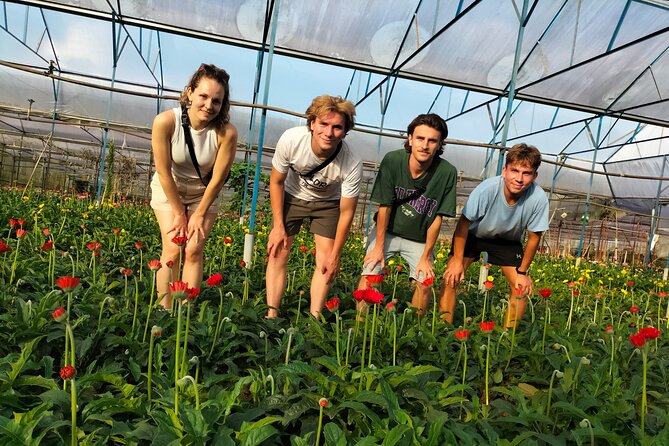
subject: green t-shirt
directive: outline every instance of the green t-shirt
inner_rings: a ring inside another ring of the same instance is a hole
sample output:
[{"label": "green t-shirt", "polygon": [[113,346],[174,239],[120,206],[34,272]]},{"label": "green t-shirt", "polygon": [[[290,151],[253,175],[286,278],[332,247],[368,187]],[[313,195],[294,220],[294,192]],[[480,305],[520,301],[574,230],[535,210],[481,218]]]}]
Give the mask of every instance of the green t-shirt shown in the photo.
[{"label": "green t-shirt", "polygon": [[[414,199],[395,207],[391,214],[391,219],[387,231],[404,238],[422,243],[426,241],[427,230],[437,215],[455,216],[457,170],[445,159],[435,158],[434,162],[438,162],[436,170],[427,185],[424,193]],[[395,200],[408,196],[423,185],[427,172],[416,179],[411,178],[408,165],[409,161],[409,155],[403,148],[386,154],[381,162],[372,191],[371,200],[377,204],[391,206]]]}]

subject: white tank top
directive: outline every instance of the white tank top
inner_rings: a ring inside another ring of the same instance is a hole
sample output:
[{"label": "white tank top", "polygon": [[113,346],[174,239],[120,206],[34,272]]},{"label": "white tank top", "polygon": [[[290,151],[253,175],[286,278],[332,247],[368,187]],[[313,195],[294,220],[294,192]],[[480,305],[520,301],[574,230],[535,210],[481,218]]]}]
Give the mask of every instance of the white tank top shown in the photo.
[{"label": "white tank top", "polygon": [[[182,178],[193,179],[199,179],[198,175],[191,159],[184,135],[181,119],[181,108],[174,108],[173,110],[175,117],[175,131],[171,138],[172,172],[174,176]],[[210,172],[213,167],[218,149],[217,134],[214,126],[211,125],[203,129],[199,130],[190,129],[194,146],[195,155],[198,162],[201,174],[203,178]]]}]

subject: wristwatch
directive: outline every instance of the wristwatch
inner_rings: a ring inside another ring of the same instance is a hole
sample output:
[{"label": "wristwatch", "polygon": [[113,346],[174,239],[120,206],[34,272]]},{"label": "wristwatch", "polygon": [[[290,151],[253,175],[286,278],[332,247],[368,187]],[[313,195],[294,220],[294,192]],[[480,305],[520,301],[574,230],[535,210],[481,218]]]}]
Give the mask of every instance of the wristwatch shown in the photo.
[{"label": "wristwatch", "polygon": [[515,269],[517,273],[518,274],[526,276],[528,273],[528,271],[523,271],[519,270],[519,267],[515,267],[517,268]]}]

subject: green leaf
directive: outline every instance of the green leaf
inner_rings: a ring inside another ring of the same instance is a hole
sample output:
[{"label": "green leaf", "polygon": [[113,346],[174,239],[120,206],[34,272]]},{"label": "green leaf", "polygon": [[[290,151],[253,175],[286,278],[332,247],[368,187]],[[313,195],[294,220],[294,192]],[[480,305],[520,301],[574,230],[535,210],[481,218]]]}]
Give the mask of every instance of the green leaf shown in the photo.
[{"label": "green leaf", "polygon": [[408,444],[408,440],[410,440],[410,435],[407,439],[407,434],[413,430],[411,428],[405,425],[398,425],[385,435],[384,442],[383,440],[382,446],[394,446],[398,444]]},{"label": "green leaf", "polygon": [[346,446],[347,444],[346,438],[344,433],[340,427],[334,423],[330,422],[323,427],[324,438],[326,446]]},{"label": "green leaf", "polygon": [[281,421],[281,417],[270,416],[272,417],[266,417],[253,423],[242,423],[242,429],[237,434],[237,438],[241,440],[241,446],[256,446],[280,432],[270,424]]},{"label": "green leaf", "polygon": [[365,416],[377,427],[382,427],[382,423],[380,418],[377,414],[364,404],[360,402],[354,401],[347,401],[338,405],[337,409],[337,413],[341,412],[344,409],[350,409],[354,412],[359,413]]},{"label": "green leaf", "polygon": [[400,408],[399,403],[397,397],[395,393],[385,380],[380,380],[381,387],[383,395],[386,401],[389,414],[391,418],[395,421],[400,424],[406,424],[413,427],[412,421],[409,415]]},{"label": "green leaf", "polygon": [[8,372],[9,383],[10,388],[23,369],[27,361],[32,353],[34,346],[45,336],[38,336],[29,342],[25,344],[18,359],[12,363],[10,372]]}]

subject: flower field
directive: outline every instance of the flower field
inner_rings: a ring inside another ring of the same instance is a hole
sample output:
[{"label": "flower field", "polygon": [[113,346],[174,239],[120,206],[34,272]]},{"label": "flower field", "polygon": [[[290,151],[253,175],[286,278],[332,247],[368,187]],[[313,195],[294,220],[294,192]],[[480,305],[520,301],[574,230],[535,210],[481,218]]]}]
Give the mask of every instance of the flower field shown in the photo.
[{"label": "flower field", "polygon": [[[476,267],[471,268],[457,306],[454,326],[443,324],[434,310],[419,316],[407,306],[412,294],[404,264],[396,258],[368,293],[355,293],[363,257],[362,235],[353,234],[346,247],[341,270],[320,321],[308,316],[308,289],[313,269],[312,240],[303,232],[297,237],[289,265],[288,287],[279,318],[268,321],[264,294],[265,242],[270,221],[264,216],[258,224],[254,264],[248,269],[241,265],[245,229],[233,215],[219,217],[205,250],[205,280],[198,291],[174,278],[172,287],[179,303],[173,311],[157,310],[154,279],[160,249],[159,230],[149,207],[126,202],[98,204],[77,196],[4,190],[0,192],[0,386],[0,445],[122,444],[267,445],[456,445],[669,444],[669,357],[667,299],[660,272],[569,260],[558,260],[539,255],[530,270],[536,286],[523,320],[515,330],[504,331],[502,320],[509,294],[501,273],[493,266],[483,291],[477,289]],[[440,285],[448,248],[446,241],[437,245],[436,288]],[[367,317],[356,314],[356,299],[368,301]]]}]

